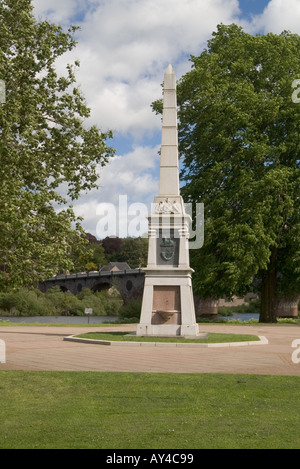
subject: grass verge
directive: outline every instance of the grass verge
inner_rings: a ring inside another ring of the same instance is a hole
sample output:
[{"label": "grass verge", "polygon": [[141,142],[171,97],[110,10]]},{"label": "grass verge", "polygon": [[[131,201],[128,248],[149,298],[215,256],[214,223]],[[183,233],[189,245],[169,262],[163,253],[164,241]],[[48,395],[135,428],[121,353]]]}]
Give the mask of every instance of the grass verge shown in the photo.
[{"label": "grass verge", "polygon": [[114,341],[148,342],[180,343],[219,343],[253,341],[257,341],[259,340],[258,336],[246,334],[237,334],[215,333],[209,333],[208,338],[191,339],[180,337],[173,338],[163,337],[140,337],[128,335],[134,333],[133,332],[91,332],[83,334],[77,335],[76,338],[81,338],[97,340]]},{"label": "grass verge", "polygon": [[0,415],[0,449],[7,449],[145,449],[292,449],[300,449],[300,401],[296,398],[299,392],[300,377],[246,375],[200,374],[166,374],[128,373],[0,371],[0,396],[1,400]]},{"label": "grass verge", "polygon": [[0,327],[4,326],[15,327],[73,327],[86,327],[91,328],[98,327],[105,327],[118,326],[121,324],[111,323],[107,322],[94,324],[84,323],[83,324],[77,323],[47,323],[37,322],[33,323],[27,322],[12,322],[4,320],[0,320]]}]

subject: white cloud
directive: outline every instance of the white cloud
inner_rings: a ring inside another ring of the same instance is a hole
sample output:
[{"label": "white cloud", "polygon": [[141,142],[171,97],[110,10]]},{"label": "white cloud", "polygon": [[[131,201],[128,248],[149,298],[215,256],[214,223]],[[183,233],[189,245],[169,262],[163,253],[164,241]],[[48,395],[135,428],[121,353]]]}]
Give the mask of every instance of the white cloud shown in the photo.
[{"label": "white cloud", "polygon": [[98,6],[95,11],[87,15],[84,24],[88,26],[83,32],[84,38],[88,38],[89,43],[110,49],[112,62],[118,71],[126,79],[131,79],[145,73],[148,67],[148,72],[152,74],[154,63],[159,65],[160,59],[164,62],[178,57],[182,52],[189,53],[195,51],[205,41],[218,22],[232,21],[238,10],[238,0],[173,0],[112,0],[104,2],[98,2]]},{"label": "white cloud", "polygon": [[160,97],[164,71],[168,64],[172,63],[178,79],[190,69],[189,54],[200,54],[212,32],[220,22],[227,24],[234,22],[244,25],[248,31],[267,31],[280,32],[284,29],[290,29],[294,32],[300,29],[300,0],[271,0],[262,14],[254,17],[250,24],[237,17],[240,13],[238,0],[68,0],[33,0],[35,15],[65,25],[76,23],[82,27],[78,35],[78,44],[75,50],[61,58],[59,65],[62,70],[67,63],[79,58],[81,65],[76,77],[92,111],[91,122],[104,130],[111,129],[118,133],[130,134],[134,141],[141,144],[144,137],[160,129],[160,119],[152,113],[150,106],[152,101]]},{"label": "white cloud", "polygon": [[112,159],[109,165],[103,167],[100,171],[100,186],[101,190],[98,194],[102,201],[112,201],[116,202],[119,194],[126,194],[132,202],[141,202],[146,198],[151,197],[151,201],[158,189],[157,173],[159,168],[159,158],[158,156],[159,146],[153,147],[148,147],[136,146],[134,150],[122,156],[117,156]]},{"label": "white cloud", "polygon": [[[229,23],[233,21],[238,13],[238,0],[153,0],[34,0],[35,15],[66,25],[76,21],[76,12],[81,31],[78,35],[78,45],[69,58],[78,58],[82,64],[77,76],[89,106],[92,108],[92,121],[102,128],[111,128],[123,133],[129,132],[135,139],[142,139],[144,134],[158,129],[160,123],[150,110],[151,102],[161,96],[160,84],[163,80],[163,73],[168,64],[172,62],[178,77],[189,69],[188,55],[200,53],[205,42],[219,22]],[[67,55],[61,59],[61,65],[65,66]]]},{"label": "white cloud", "polygon": [[262,14],[254,16],[250,25],[250,29],[254,32],[261,31],[265,33],[271,32],[278,34],[285,30],[289,30],[293,33],[300,33],[300,0],[270,0],[267,6],[264,10]]},{"label": "white cloud", "polygon": [[88,101],[92,103],[91,94],[97,90],[95,94],[97,102],[94,118],[101,123],[105,121],[108,126],[122,132],[130,132],[134,137],[158,128],[159,122],[153,115],[150,108],[151,102],[160,96],[164,70],[170,62],[182,72],[182,61],[186,72],[189,67],[188,58],[190,54],[200,52],[207,39],[218,22],[231,22],[237,12],[237,0],[172,0],[112,0],[97,3],[97,8],[86,16],[79,39],[81,44],[80,56],[83,58],[81,76],[89,75]]},{"label": "white cloud", "polygon": [[64,25],[70,25],[70,19],[76,18],[79,15],[85,11],[85,10],[91,2],[88,0],[33,0],[34,11],[35,15],[38,19],[43,19]]},{"label": "white cloud", "polygon": [[[124,205],[125,199],[129,209],[132,204],[144,204],[149,210],[154,198],[158,191],[158,181],[159,159],[158,154],[159,146],[153,147],[148,147],[136,146],[134,150],[122,156],[115,156],[108,165],[100,169],[99,189],[95,189],[86,194],[82,194],[74,206],[75,214],[84,218],[84,228],[89,232],[96,235],[97,225],[100,219],[100,212],[106,207],[110,208],[110,204],[112,204],[118,216],[120,203]],[[122,209],[122,217],[127,216]]]}]

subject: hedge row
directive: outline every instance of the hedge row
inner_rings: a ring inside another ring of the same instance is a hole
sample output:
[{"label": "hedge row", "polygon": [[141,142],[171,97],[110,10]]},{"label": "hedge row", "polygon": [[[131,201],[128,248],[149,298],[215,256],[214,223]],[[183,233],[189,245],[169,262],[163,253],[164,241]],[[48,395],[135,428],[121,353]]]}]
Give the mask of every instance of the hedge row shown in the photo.
[{"label": "hedge row", "polygon": [[11,291],[4,293],[0,293],[0,316],[24,316],[73,315],[84,315],[85,308],[93,308],[93,315],[118,315],[122,307],[122,300],[117,296],[112,296],[106,291],[98,292],[94,293],[90,290],[86,289],[81,292],[80,295],[76,296],[68,292],[62,292],[59,287],[55,287],[43,293],[35,289],[21,289],[17,291]]}]

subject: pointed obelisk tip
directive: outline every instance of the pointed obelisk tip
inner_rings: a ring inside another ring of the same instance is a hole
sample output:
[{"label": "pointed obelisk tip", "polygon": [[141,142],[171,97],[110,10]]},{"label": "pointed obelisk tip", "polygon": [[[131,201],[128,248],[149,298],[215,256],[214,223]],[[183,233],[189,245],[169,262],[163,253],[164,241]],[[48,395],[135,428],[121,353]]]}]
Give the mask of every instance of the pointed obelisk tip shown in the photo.
[{"label": "pointed obelisk tip", "polygon": [[169,64],[164,76],[164,89],[170,89],[175,90],[176,88],[176,78],[175,73],[171,64]]},{"label": "pointed obelisk tip", "polygon": [[173,74],[175,73],[173,68],[171,64],[169,64],[167,70],[166,68],[166,72],[164,73],[169,74]]}]

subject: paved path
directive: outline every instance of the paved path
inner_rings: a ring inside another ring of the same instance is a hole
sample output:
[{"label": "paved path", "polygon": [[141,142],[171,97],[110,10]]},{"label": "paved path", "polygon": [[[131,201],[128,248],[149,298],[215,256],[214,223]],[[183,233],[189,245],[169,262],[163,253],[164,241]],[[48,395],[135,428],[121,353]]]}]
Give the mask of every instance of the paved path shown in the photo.
[{"label": "paved path", "polygon": [[195,347],[183,348],[159,346],[153,347],[109,346],[69,342],[62,339],[66,336],[90,331],[103,330],[114,330],[131,331],[135,330],[135,326],[129,325],[113,327],[71,327],[44,326],[40,327],[28,326],[0,326],[0,339],[5,341],[6,347],[6,364],[0,364],[0,370],[54,370],[63,371],[142,372],[195,373],[235,373],[258,374],[291,375],[300,376],[300,364],[294,364],[292,360],[292,354],[296,349],[291,347],[293,340],[300,339],[300,325],[207,325],[200,325],[200,332],[211,332],[253,334],[266,337],[270,343],[266,345],[240,346],[224,348],[205,348]]}]

